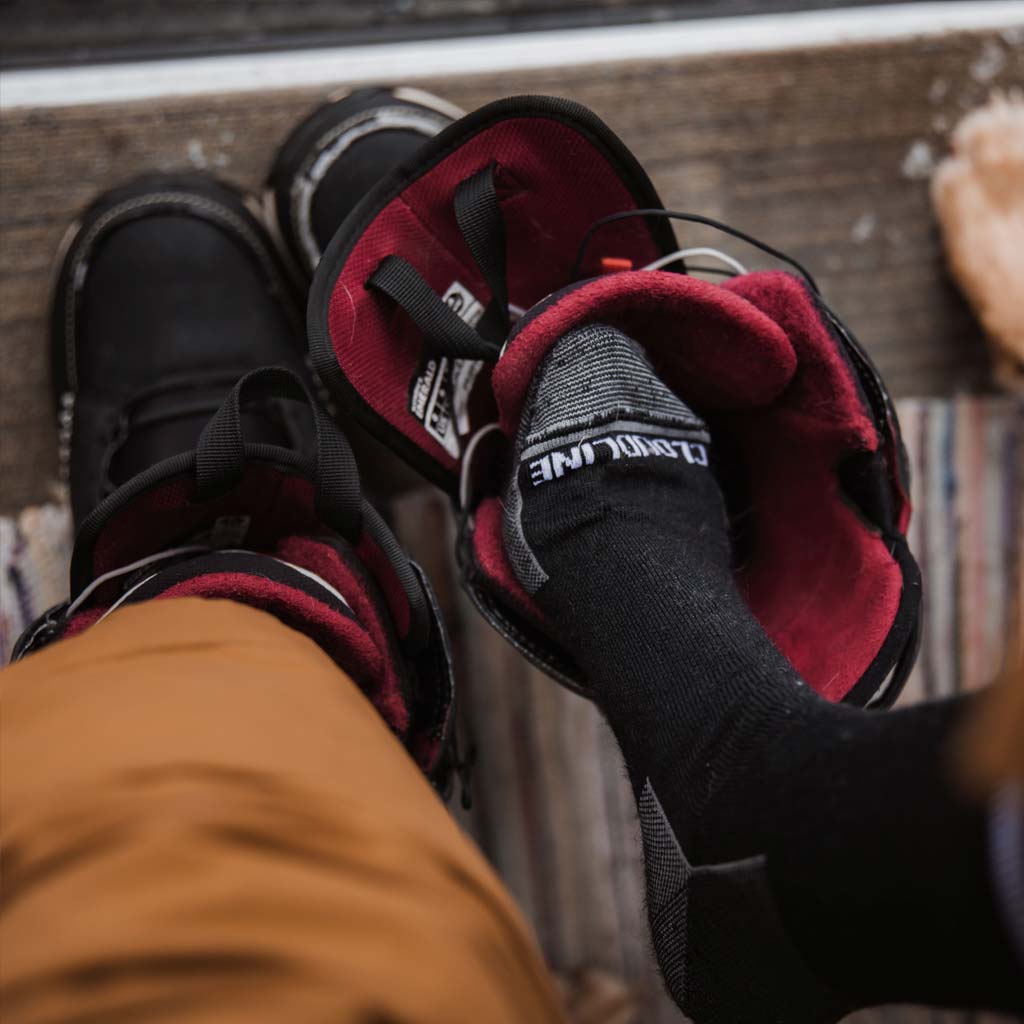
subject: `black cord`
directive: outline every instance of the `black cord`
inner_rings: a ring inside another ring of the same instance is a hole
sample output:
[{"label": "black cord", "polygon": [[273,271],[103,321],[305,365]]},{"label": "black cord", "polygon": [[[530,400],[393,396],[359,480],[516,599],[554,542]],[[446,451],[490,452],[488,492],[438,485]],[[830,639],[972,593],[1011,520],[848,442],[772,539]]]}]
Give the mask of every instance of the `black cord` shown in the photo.
[{"label": "black cord", "polygon": [[704,273],[718,276],[731,277],[739,276],[736,271],[722,267],[700,266],[687,263],[686,266],[688,274],[697,273]]},{"label": "black cord", "polygon": [[716,220],[701,215],[669,210],[652,208],[642,208],[617,212],[598,219],[588,229],[579,247],[572,275],[573,280],[578,280],[581,272],[582,265],[592,238],[598,229],[608,224],[632,217],[643,216],[665,217],[709,226],[747,243],[794,268],[805,278],[815,294],[820,295],[820,290],[811,274],[796,260],[750,235]]}]

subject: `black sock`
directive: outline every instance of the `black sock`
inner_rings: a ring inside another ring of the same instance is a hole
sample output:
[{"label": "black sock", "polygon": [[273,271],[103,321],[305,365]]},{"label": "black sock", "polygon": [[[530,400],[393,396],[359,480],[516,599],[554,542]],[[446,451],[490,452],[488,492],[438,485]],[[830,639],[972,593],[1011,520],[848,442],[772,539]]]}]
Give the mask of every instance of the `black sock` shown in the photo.
[{"label": "black sock", "polygon": [[833,1020],[853,1006],[908,999],[960,1005],[1020,1006],[1019,976],[988,890],[983,812],[958,795],[947,770],[944,749],[962,709],[957,702],[880,715],[827,704],[810,691],[760,629],[733,584],[725,510],[708,458],[713,450],[702,424],[655,376],[639,346],[612,327],[590,326],[562,338],[538,370],[525,406],[517,443],[519,469],[506,494],[505,541],[517,574],[581,664],[622,747],[640,810],[648,877],[648,902],[657,953],[674,998],[696,1021]]}]

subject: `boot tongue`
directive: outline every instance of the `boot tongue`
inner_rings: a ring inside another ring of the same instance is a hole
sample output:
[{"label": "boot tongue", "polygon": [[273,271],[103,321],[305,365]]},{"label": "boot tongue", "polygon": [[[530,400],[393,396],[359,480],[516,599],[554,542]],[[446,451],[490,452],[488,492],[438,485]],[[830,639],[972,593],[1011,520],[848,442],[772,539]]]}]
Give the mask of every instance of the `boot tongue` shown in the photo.
[{"label": "boot tongue", "polygon": [[[113,444],[108,467],[109,483],[116,488],[161,461],[195,448],[204,427],[223,401],[227,392],[223,386],[190,387],[184,385],[134,400],[123,412],[118,435]],[[295,437],[278,403],[269,402],[241,412],[243,435],[248,443],[270,444],[288,448],[295,446]]]},{"label": "boot tongue", "polygon": [[524,315],[514,329],[491,377],[503,431],[513,437],[528,390],[544,356],[566,334],[592,323],[619,329],[642,345],[649,354],[666,386],[706,411],[738,410],[767,406],[789,385],[796,371],[796,352],[782,327],[749,302],[724,289],[690,276],[660,272],[625,271],[580,283],[548,297]]}]

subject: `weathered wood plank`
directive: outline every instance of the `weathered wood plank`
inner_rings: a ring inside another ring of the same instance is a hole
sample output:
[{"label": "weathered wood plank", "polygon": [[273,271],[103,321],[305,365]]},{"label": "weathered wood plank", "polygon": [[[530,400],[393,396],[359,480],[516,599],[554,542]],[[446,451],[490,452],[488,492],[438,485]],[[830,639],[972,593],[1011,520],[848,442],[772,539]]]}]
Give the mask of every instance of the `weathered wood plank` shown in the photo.
[{"label": "weathered wood plank", "polygon": [[[518,31],[835,8],[849,5],[847,0],[678,0],[655,4],[648,0],[363,0],[359,3],[338,3],[333,0],[221,0],[213,5],[206,0],[103,0],[101,17],[92,5],[72,0],[6,0],[0,4],[2,48],[0,66],[148,58],[309,46],[342,45],[428,37],[445,37]],[[890,0],[858,0],[858,7],[884,3]]]},{"label": "weathered wood plank", "polygon": [[[980,102],[992,86],[1024,85],[1024,49],[1012,34],[960,33],[922,40],[734,56],[714,56],[433,80],[423,83],[468,109],[504,94],[530,91],[572,96],[600,113],[638,153],[669,205],[712,214],[769,240],[812,267],[827,298],[865,342],[896,394],[939,394],[988,386],[987,361],[977,328],[947,278],[927,193],[927,166],[942,149],[944,134],[962,112]],[[55,441],[46,382],[46,314],[50,260],[69,221],[96,193],[141,172],[205,166],[249,188],[260,185],[278,143],[298,119],[330,90],[306,89],[117,105],[9,112],[0,123],[0,432],[1,508],[10,509],[42,497],[55,468]],[[688,228],[679,237],[699,243],[710,236]]]}]

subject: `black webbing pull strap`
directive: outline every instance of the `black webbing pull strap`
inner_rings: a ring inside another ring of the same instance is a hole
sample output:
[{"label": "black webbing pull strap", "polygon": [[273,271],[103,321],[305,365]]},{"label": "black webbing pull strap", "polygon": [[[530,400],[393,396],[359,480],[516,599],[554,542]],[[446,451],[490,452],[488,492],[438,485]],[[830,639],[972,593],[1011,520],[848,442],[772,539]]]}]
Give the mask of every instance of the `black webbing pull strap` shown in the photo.
[{"label": "black webbing pull strap", "polygon": [[461,182],[456,189],[454,200],[454,212],[462,235],[491,292],[492,300],[476,329],[482,336],[499,344],[503,343],[510,327],[507,275],[507,255],[505,223],[494,185],[494,163]]},{"label": "black webbing pull strap", "polygon": [[457,315],[406,260],[394,255],[385,258],[367,282],[367,286],[375,289],[395,301],[407,314],[423,333],[429,345],[443,354],[458,358],[492,361],[498,357],[499,345],[487,341]]},{"label": "black webbing pull strap", "polygon": [[266,367],[249,372],[235,386],[202,431],[195,453],[197,496],[202,500],[218,494],[240,482],[245,473],[246,455],[241,422],[241,408],[255,400],[284,398],[306,403],[314,418],[316,446],[313,472],[318,513],[324,521],[344,537],[353,538],[359,535],[362,522],[361,492],[356,464],[348,443],[337,427],[318,406],[301,381],[292,371],[281,367]]}]

